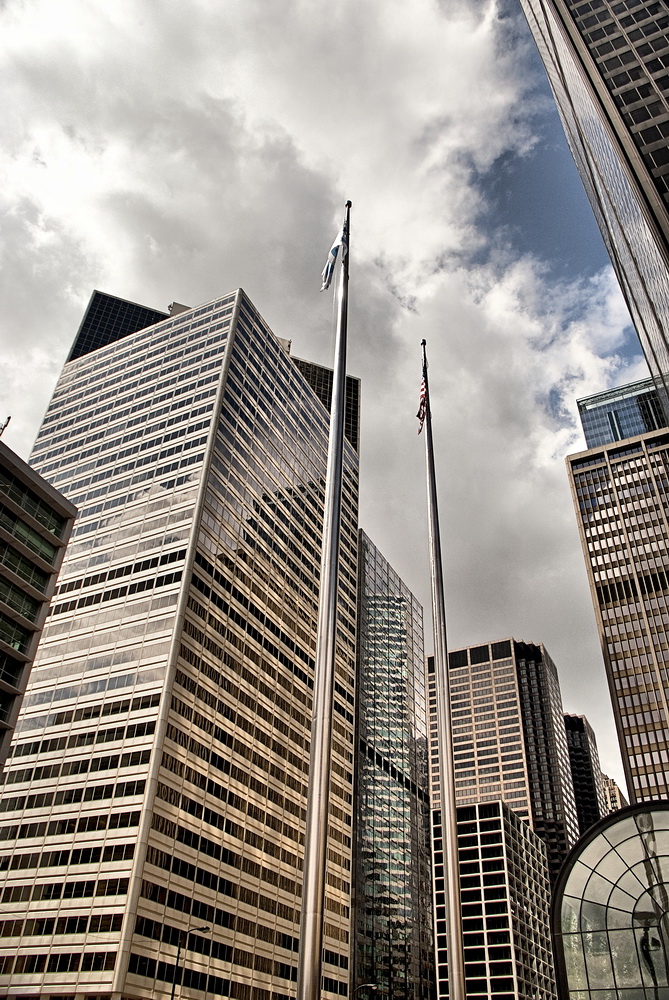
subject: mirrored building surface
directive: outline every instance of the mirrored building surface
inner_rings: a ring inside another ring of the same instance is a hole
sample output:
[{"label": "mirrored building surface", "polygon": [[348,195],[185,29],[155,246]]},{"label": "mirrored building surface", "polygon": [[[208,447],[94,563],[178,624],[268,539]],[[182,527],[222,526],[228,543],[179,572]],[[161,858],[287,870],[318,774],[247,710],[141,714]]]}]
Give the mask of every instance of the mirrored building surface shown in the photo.
[{"label": "mirrored building surface", "polygon": [[427,777],[427,724],[423,640],[423,608],[369,538],[360,531],[357,712],[359,749],[355,777],[355,840],[354,869],[355,903],[354,990],[366,983],[376,985],[375,996],[411,1000],[434,995],[434,962],[432,937],[429,795]]},{"label": "mirrored building surface", "polygon": [[522,0],[522,6],[545,66],[570,147],[638,333],[666,415],[667,405],[667,373],[669,369],[669,172],[669,75],[669,13],[664,4],[649,0]]},{"label": "mirrored building surface", "polygon": [[588,448],[596,447],[665,427],[666,423],[658,394],[652,379],[646,379],[618,387],[577,400],[579,415]]},{"label": "mirrored building surface", "polygon": [[626,808],[594,826],[569,855],[556,888],[553,905],[553,922],[556,950],[556,963],[562,996],[577,1000],[664,1000],[669,994],[669,803],[665,800]]}]

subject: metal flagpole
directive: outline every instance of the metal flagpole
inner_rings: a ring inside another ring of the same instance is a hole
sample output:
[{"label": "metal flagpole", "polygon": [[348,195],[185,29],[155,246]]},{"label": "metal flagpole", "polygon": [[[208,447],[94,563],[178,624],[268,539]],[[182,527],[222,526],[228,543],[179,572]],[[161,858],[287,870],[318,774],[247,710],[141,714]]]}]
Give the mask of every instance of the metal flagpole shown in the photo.
[{"label": "metal flagpole", "polygon": [[437,702],[439,764],[441,781],[441,817],[446,859],[447,933],[447,951],[449,994],[450,1000],[466,1000],[457,833],[457,824],[452,742],[444,589],[430,403],[426,341],[422,340],[422,367],[421,410],[424,414],[427,474],[428,514],[431,570],[436,692]]},{"label": "metal flagpole", "polygon": [[[338,575],[343,467],[348,291],[348,240],[351,202],[347,201],[341,239],[342,275],[339,287],[334,370],[326,477],[317,639],[315,667],[312,728],[306,823],[300,942],[298,965],[297,1000],[317,1000],[321,993],[321,973],[331,749],[333,693],[336,635]],[[324,272],[324,288],[330,283]]]}]

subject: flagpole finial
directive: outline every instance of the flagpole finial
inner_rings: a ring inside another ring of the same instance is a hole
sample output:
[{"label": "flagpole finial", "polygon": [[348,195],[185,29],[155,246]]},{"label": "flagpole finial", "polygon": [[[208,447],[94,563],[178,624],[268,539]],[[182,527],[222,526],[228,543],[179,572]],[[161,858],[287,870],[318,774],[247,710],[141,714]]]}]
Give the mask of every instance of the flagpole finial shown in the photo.
[{"label": "flagpole finial", "polygon": [[348,199],[345,205],[346,208],[351,208],[352,206],[352,202],[349,200]]},{"label": "flagpole finial", "polygon": [[421,341],[421,346],[426,346],[426,341],[427,340],[423,339]]}]

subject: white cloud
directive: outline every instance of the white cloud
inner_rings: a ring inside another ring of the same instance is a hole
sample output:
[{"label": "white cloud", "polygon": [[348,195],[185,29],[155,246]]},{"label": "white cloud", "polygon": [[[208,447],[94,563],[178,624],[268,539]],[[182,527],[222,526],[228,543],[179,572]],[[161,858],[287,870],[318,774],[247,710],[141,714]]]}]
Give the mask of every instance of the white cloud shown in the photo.
[{"label": "white cloud", "polygon": [[509,635],[547,643],[561,670],[573,709],[593,701],[582,663],[591,664],[602,702],[603,676],[563,465],[565,451],[579,447],[572,400],[625,377],[626,368],[618,358],[627,317],[609,272],[571,284],[555,284],[547,266],[500,243],[490,224],[485,178],[500,155],[525,156],[536,141],[535,120],[546,110],[527,33],[492,3],[438,5],[429,0],[379,0],[344,0],[327,10],[313,0],[174,4],[32,0],[0,8],[3,53],[0,78],[7,115],[0,169],[3,392],[0,414],[13,413],[6,443],[26,453],[93,286],[162,309],[173,299],[194,304],[241,284],[278,334],[293,340],[295,354],[327,363],[332,340],[330,301],[318,293],[319,275],[346,198],[353,199],[350,369],[363,377],[363,526],[427,605],[422,442],[414,440],[420,338],[427,337],[431,360],[452,639],[461,644]]}]

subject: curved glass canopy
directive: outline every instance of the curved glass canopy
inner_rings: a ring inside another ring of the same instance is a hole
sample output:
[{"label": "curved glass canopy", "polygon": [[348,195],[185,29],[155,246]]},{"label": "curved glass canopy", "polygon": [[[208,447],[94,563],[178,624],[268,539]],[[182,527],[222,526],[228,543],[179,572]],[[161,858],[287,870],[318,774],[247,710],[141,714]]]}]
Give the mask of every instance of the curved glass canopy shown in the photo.
[{"label": "curved glass canopy", "polygon": [[610,816],[594,826],[570,853],[556,886],[553,908],[557,969],[564,996],[576,1000],[669,1000],[669,803],[663,800],[629,807]]}]

